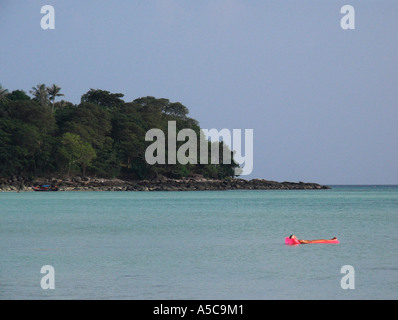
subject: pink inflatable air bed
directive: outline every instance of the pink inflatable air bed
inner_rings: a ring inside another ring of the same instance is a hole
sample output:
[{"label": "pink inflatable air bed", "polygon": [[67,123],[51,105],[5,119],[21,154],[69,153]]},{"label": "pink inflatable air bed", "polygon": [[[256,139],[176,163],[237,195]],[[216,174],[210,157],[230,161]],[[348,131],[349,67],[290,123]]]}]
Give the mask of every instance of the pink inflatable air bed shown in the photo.
[{"label": "pink inflatable air bed", "polygon": [[288,237],[286,237],[285,240],[285,244],[288,245],[295,245],[300,244],[298,240],[296,238],[292,238],[292,239]]},{"label": "pink inflatable air bed", "polygon": [[[285,239],[285,244],[288,245],[297,245],[301,243],[295,238],[289,239],[291,238],[287,237]],[[318,241],[315,243],[339,243],[339,240],[335,239],[337,240],[326,240]]]}]

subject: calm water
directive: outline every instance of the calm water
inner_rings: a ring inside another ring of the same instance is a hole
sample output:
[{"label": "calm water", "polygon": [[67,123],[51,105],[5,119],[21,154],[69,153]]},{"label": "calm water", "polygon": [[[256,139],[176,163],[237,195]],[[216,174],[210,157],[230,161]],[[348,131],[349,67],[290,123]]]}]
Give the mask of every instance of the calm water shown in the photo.
[{"label": "calm water", "polygon": [[[398,187],[337,186],[330,190],[306,191],[224,191],[202,192],[64,192],[42,193],[34,192],[0,193],[0,299],[398,299]],[[284,245],[284,238],[293,233],[303,239],[330,238],[337,235],[341,244],[315,244],[290,247]],[[40,285],[42,265],[52,265],[55,270],[55,290],[43,290]],[[355,271],[355,289],[342,290],[340,283],[343,276],[340,269],[344,265],[351,265]]]}]

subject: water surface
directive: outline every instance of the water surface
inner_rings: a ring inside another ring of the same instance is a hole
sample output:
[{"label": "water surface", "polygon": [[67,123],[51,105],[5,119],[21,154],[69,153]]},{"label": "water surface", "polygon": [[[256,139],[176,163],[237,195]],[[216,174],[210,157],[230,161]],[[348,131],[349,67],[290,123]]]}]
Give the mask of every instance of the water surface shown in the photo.
[{"label": "water surface", "polygon": [[[398,299],[398,237],[397,232],[398,186],[334,186],[332,190],[268,191],[125,192],[0,192],[0,299]],[[290,247],[284,245],[284,238],[292,233],[303,239],[339,237],[340,244],[315,244]],[[55,290],[43,290],[39,283],[44,275],[39,272],[43,265],[52,265],[55,270]],[[355,290],[342,290],[340,283],[343,275],[340,268],[345,265],[352,265],[355,271]]]}]

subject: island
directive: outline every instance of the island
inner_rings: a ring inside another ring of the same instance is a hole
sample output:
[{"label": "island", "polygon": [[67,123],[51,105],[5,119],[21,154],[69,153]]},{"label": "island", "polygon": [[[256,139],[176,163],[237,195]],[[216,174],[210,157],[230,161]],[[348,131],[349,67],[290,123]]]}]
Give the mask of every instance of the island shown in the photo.
[{"label": "island", "polygon": [[[81,96],[80,103],[76,104],[66,100],[54,101],[64,95],[58,85],[38,84],[30,90],[31,97],[23,90],[14,90],[10,92],[0,85],[0,191],[70,191],[75,190],[108,191],[143,191],[264,190],[329,189],[329,187],[314,183],[294,182],[279,182],[262,179],[244,179],[239,174],[241,168],[234,158],[234,152],[222,138],[215,141],[203,139],[205,129],[201,128],[198,121],[188,116],[189,109],[180,102],[172,102],[168,99],[149,96],[139,98],[127,102],[123,100],[124,94],[98,89],[91,89]],[[163,133],[157,139],[163,141],[163,148],[152,151],[153,159],[148,161],[147,152],[155,143],[147,135],[155,129]],[[188,151],[178,153],[190,161],[165,162],[152,160],[170,159],[170,154],[182,149]],[[188,140],[176,138],[176,132],[187,132]],[[189,148],[183,148],[192,140]],[[175,133],[172,140],[170,132]],[[207,151],[202,153],[203,145]]]}]

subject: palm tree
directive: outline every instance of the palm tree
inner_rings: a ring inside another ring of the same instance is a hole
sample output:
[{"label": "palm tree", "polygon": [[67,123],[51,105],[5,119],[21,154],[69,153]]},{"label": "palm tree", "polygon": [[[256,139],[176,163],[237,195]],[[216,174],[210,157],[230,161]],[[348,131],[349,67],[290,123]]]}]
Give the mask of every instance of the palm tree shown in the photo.
[{"label": "palm tree", "polygon": [[61,89],[60,87],[55,84],[51,85],[53,86],[47,87],[47,91],[50,97],[50,101],[52,101],[52,112],[54,112],[55,100],[55,98],[60,96],[64,96],[64,94],[59,93]]},{"label": "palm tree", "polygon": [[0,86],[0,101],[1,101],[6,98],[7,93],[8,95],[8,90],[2,87],[1,83]]},{"label": "palm tree", "polygon": [[43,106],[48,105],[49,101],[49,97],[48,99],[49,94],[45,84],[39,84],[35,87],[32,87],[32,90],[30,90],[30,93],[34,96],[33,100],[37,101],[41,105]]}]

